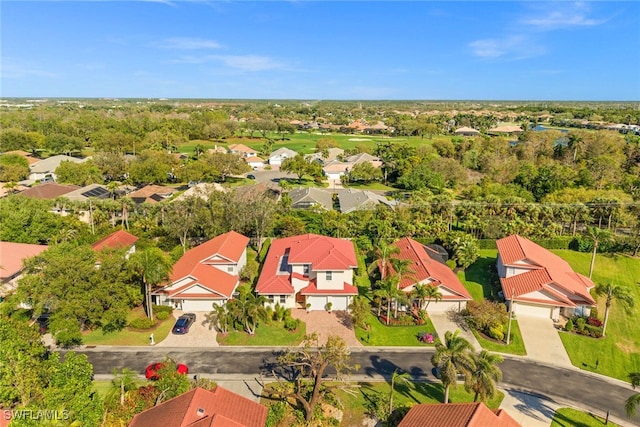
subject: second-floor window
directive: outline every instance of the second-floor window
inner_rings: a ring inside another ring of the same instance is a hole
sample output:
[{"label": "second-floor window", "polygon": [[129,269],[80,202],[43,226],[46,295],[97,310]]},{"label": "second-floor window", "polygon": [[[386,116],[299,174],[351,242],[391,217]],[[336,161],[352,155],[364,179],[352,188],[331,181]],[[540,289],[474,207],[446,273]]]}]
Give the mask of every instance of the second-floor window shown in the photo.
[{"label": "second-floor window", "polygon": [[331,281],[332,279],[332,273],[331,271],[327,271],[326,274],[326,279],[327,281]]},{"label": "second-floor window", "polygon": [[308,276],[310,271],[310,266],[308,265],[303,265],[303,275]]},{"label": "second-floor window", "polygon": [[232,272],[234,271],[234,267],[232,266],[228,266],[227,268],[228,272]]}]

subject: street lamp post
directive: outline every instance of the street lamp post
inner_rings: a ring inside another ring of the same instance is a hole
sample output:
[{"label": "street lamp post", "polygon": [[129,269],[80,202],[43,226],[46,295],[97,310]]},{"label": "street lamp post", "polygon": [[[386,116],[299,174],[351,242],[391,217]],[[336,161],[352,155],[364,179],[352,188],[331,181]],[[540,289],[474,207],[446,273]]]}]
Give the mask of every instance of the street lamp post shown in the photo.
[{"label": "street lamp post", "polygon": [[510,343],[511,324],[512,322],[513,308],[515,301],[514,302],[515,291],[513,287],[512,290],[512,294],[509,307],[509,317],[508,328],[506,344],[509,345]]}]

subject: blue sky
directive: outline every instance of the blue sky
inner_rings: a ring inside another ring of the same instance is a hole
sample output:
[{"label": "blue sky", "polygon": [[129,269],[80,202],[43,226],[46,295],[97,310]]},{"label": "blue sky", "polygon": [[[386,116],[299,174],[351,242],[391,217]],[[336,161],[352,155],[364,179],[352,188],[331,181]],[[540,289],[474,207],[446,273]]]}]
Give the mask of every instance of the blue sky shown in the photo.
[{"label": "blue sky", "polygon": [[209,1],[1,1],[1,40],[0,97],[121,97],[308,99],[394,99],[567,100],[640,100],[640,2],[537,2],[483,2],[289,1],[237,2]]}]

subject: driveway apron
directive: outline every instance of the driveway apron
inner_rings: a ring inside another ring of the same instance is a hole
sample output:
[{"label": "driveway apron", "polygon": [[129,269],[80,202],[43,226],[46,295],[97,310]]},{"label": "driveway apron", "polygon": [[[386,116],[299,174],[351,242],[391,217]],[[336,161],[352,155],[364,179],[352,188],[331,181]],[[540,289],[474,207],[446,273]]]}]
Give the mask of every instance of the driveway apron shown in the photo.
[{"label": "driveway apron", "polygon": [[566,367],[571,367],[573,366],[560,338],[557,329],[555,328],[552,320],[548,319],[518,315],[517,319],[524,343],[528,358],[544,363]]},{"label": "driveway apron", "polygon": [[306,334],[318,333],[320,345],[325,344],[329,335],[337,335],[344,339],[348,347],[362,347],[362,345],[358,340],[355,335],[354,327],[349,314],[345,311],[334,311],[330,313],[323,311],[315,311],[307,312],[301,309],[292,309],[292,317],[298,319],[306,323]]},{"label": "driveway apron", "polygon": [[462,328],[456,323],[449,319],[447,313],[429,313],[429,316],[441,340],[444,340],[445,332],[449,331],[454,332],[460,330],[459,336],[463,337],[469,341],[476,352],[482,349],[478,341],[468,327]]}]

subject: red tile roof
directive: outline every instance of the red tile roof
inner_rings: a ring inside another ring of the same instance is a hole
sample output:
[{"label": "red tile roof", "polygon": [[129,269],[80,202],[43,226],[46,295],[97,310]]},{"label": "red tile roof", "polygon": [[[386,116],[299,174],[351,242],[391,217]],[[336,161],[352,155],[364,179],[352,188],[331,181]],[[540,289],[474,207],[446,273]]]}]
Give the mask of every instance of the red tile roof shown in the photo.
[{"label": "red tile roof", "polygon": [[251,148],[243,144],[233,144],[229,145],[229,151],[234,152],[241,152],[249,154],[258,152],[257,151],[257,150]]},{"label": "red tile roof", "polygon": [[33,257],[39,254],[49,247],[45,245],[42,245],[7,242],[0,242],[0,279],[4,280],[12,277],[20,272],[23,268],[23,262],[25,259]]},{"label": "red tile roof", "polygon": [[311,280],[309,285],[299,291],[303,295],[337,295],[335,294],[344,295],[358,295],[358,290],[356,286],[351,285],[347,283],[343,283],[343,289],[317,289],[317,284],[315,280]]},{"label": "red tile roof", "polygon": [[[214,238],[186,252],[174,266],[170,278],[173,283],[187,277],[192,277],[200,284],[219,294],[230,297],[238,282],[238,276],[229,274],[213,266],[212,264],[237,264],[242,256],[249,242],[248,238],[234,231],[230,231]],[[178,290],[172,290],[170,294],[175,294]],[[210,260],[215,257],[219,259]]]},{"label": "red tile roof", "polygon": [[302,235],[279,239],[273,241],[264,262],[256,288],[257,292],[264,295],[274,295],[293,294],[294,290],[290,281],[290,272],[280,272],[280,265],[282,257],[288,252],[288,264],[311,264],[311,270],[318,271],[327,271],[346,270],[357,267],[357,261],[354,247],[351,241],[312,234]]},{"label": "red tile roof", "polygon": [[399,288],[403,289],[430,278],[436,281],[435,285],[445,288],[460,296],[444,298],[448,300],[454,299],[457,300],[472,300],[471,296],[454,272],[446,265],[432,258],[429,254],[432,250],[411,238],[405,237],[394,243],[394,246],[399,247],[399,253],[394,257],[411,261],[409,268],[412,273],[403,275]]},{"label": "red tile roof", "polygon": [[128,248],[134,245],[139,238],[124,230],[119,230],[115,232],[108,235],[92,245],[92,248],[96,251],[100,251],[105,248],[115,249],[122,248]]},{"label": "red tile roof", "polygon": [[542,291],[560,301],[549,301],[547,304],[567,306],[573,306],[577,303],[591,305],[596,304],[589,291],[594,285],[590,279],[574,271],[568,263],[557,255],[527,239],[517,235],[512,235],[496,241],[500,259],[505,266],[523,269],[532,269],[530,271],[506,278],[500,278],[505,298],[511,298],[512,293],[523,302],[528,298],[522,296],[535,291]]},{"label": "red tile roof", "polygon": [[196,388],[136,415],[128,427],[155,427],[160,426],[183,427],[265,427],[267,412],[266,407],[218,386],[213,392],[200,388]]},{"label": "red tile roof", "polygon": [[74,185],[63,185],[55,183],[44,183],[30,188],[18,194],[22,196],[38,199],[44,199],[51,200],[78,189],[82,187]]},{"label": "red tile roof", "polygon": [[400,422],[397,427],[488,427],[523,427],[518,423],[511,416],[503,410],[491,411],[484,403],[476,402],[477,403],[421,404],[414,405]]}]

